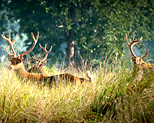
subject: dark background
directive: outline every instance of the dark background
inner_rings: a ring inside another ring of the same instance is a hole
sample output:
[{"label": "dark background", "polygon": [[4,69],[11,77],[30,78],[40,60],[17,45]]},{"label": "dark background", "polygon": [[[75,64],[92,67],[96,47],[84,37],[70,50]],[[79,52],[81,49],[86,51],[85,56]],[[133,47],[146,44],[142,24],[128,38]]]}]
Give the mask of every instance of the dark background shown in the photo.
[{"label": "dark background", "polygon": [[[124,56],[127,56],[126,51],[126,47],[125,35],[128,33],[130,40],[134,31],[136,34],[136,40],[143,36],[143,42],[137,47],[136,54],[140,55],[144,55],[147,49],[151,49],[147,59],[154,59],[154,2],[153,0],[96,0],[0,0],[0,29],[1,35],[4,31],[7,37],[9,30],[12,30],[11,37],[12,35],[12,41],[16,34],[18,34],[18,39],[14,46],[16,50],[17,46],[21,52],[25,50],[30,48],[33,42],[31,35],[32,31],[36,36],[38,31],[40,32],[40,36],[37,44],[34,50],[29,54],[29,60],[33,56],[43,57],[43,52],[39,47],[39,42],[43,47],[47,42],[47,48],[48,50],[52,44],[53,48],[48,57],[48,63],[52,65],[58,60],[59,62],[63,61],[67,65],[73,64],[80,65],[83,60],[91,61],[93,65],[96,65],[103,61],[106,57],[110,56],[114,59],[119,59]],[[4,48],[8,43],[1,38],[0,39],[0,57],[6,54]]]}]

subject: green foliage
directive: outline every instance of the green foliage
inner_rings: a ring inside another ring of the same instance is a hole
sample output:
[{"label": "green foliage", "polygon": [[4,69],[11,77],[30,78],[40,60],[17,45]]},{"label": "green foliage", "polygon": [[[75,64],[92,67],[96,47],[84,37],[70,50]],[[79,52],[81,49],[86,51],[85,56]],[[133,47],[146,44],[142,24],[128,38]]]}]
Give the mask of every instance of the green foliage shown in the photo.
[{"label": "green foliage", "polygon": [[[111,50],[114,49],[119,58],[122,56],[125,50],[125,44],[124,37],[128,32],[131,34],[135,31],[137,35],[137,38],[142,36],[146,40],[151,40],[154,38],[153,34],[154,24],[153,15],[154,17],[154,4],[153,0],[131,0],[127,1],[117,0],[108,1],[108,0],[103,1],[99,0],[89,0],[85,1],[77,0],[66,0],[68,1],[61,0],[57,1],[55,0],[51,1],[45,0],[19,0],[21,1],[10,0],[10,2],[6,2],[6,0],[4,0],[3,8],[7,9],[7,16],[10,21],[18,21],[20,26],[19,33],[24,33],[28,35],[28,39],[24,42],[26,47],[29,48],[32,43],[30,32],[35,32],[40,31],[40,36],[39,41],[43,46],[46,42],[49,48],[53,44],[52,56],[50,53],[49,58],[57,57],[58,56],[62,57],[66,55],[60,50],[60,45],[63,43],[68,43],[71,41],[77,41],[77,49],[74,50],[80,50],[80,55],[84,58],[88,58],[100,60],[104,59],[105,54]],[[37,43],[34,53],[35,54],[39,52],[39,47]]]},{"label": "green foliage", "polygon": [[91,105],[91,110],[93,110],[86,115],[88,116],[95,117],[95,120],[103,122],[110,122],[110,120],[116,122],[153,122],[154,120],[153,115],[154,117],[154,104],[153,93],[154,85],[153,87],[154,82],[153,71],[150,71],[150,74],[145,73],[142,77],[140,76],[135,76],[125,71],[124,71],[118,75],[114,82],[115,83],[110,83],[109,87],[104,88],[104,86],[101,86],[96,94],[94,101]]}]

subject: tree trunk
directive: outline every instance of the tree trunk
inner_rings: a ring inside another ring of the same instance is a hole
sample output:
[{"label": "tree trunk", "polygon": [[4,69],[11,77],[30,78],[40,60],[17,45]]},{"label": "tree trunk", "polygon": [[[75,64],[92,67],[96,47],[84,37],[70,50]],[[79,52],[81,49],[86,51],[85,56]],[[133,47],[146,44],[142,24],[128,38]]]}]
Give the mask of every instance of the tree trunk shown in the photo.
[{"label": "tree trunk", "polygon": [[77,45],[77,41],[75,41],[74,44],[74,62],[77,63],[78,61],[78,52]]},{"label": "tree trunk", "polygon": [[67,56],[67,66],[74,65],[75,65],[78,57],[77,45],[77,41],[75,41],[73,37],[74,37],[72,33],[69,31],[66,33],[67,46],[66,50]]},{"label": "tree trunk", "polygon": [[67,44],[67,64],[68,66],[73,65],[74,61],[74,41],[68,41]]}]

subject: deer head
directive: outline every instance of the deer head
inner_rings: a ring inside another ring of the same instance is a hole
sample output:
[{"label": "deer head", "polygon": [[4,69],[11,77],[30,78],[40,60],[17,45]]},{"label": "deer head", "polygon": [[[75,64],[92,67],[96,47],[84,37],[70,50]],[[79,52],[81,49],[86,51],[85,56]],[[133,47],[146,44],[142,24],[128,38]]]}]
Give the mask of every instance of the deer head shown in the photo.
[{"label": "deer head", "polygon": [[43,70],[44,66],[46,66],[48,54],[51,52],[52,48],[52,45],[49,50],[49,51],[46,50],[47,44],[45,44],[45,47],[42,47],[41,44],[39,44],[40,48],[44,50],[46,54],[44,58],[43,59],[39,59],[34,56],[33,59],[37,62],[39,62],[37,64],[28,70],[28,72],[31,72],[44,74],[44,68]]},{"label": "deer head", "polygon": [[11,38],[11,31],[9,31],[9,35],[8,38],[6,37],[4,33],[1,35],[3,39],[7,41],[9,43],[13,53],[12,54],[8,52],[6,48],[5,49],[5,50],[8,55],[8,59],[11,63],[12,64],[8,67],[11,69],[15,69],[14,70],[20,69],[23,65],[23,60],[24,60],[23,56],[27,54],[33,50],[36,44],[39,37],[39,31],[38,33],[36,38],[35,38],[33,33],[31,33],[32,37],[34,41],[32,47],[27,51],[21,54],[19,54],[19,49],[17,49],[17,55],[13,47],[14,42],[15,43],[17,36],[17,34],[14,40],[13,41],[12,43]]},{"label": "deer head", "polygon": [[149,69],[153,68],[153,65],[149,63],[144,62],[143,59],[144,58],[148,55],[149,51],[148,49],[144,56],[139,57],[136,55],[135,54],[133,50],[133,46],[137,44],[139,44],[142,39],[141,37],[139,40],[135,40],[135,33],[133,33],[133,35],[131,43],[129,44],[127,35],[127,33],[125,38],[128,46],[132,55],[132,60],[135,65],[139,65],[143,67],[144,68],[151,68]]}]

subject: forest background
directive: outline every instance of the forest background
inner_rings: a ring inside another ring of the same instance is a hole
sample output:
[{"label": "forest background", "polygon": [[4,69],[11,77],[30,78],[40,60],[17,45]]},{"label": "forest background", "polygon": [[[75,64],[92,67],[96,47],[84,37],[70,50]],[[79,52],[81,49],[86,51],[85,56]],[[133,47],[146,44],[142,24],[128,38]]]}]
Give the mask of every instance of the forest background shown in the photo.
[{"label": "forest background", "polygon": [[[1,24],[0,29],[1,35],[4,31],[7,36],[9,30],[12,30],[12,39],[18,33],[18,40],[13,47],[19,48],[20,53],[29,48],[33,44],[31,33],[32,31],[36,35],[38,30],[40,34],[39,40],[35,48],[31,54],[31,56],[37,55],[41,54],[41,50],[39,47],[39,42],[43,47],[47,42],[47,49],[52,45],[53,47],[52,52],[48,55],[49,64],[54,64],[58,60],[63,62],[67,65],[75,64],[80,65],[84,58],[92,62],[93,66],[97,65],[101,62],[106,59],[105,56],[111,56],[117,59],[122,57],[126,55],[126,46],[125,35],[129,33],[129,39],[134,31],[136,34],[136,39],[143,37],[143,41],[135,51],[139,55],[143,55],[147,49],[151,49],[148,58],[154,59],[154,47],[153,49],[154,41],[154,4],[153,0],[102,0],[104,1],[98,0],[46,0],[0,0],[0,22]],[[9,44],[0,37],[0,57],[6,55],[4,48]]]}]

